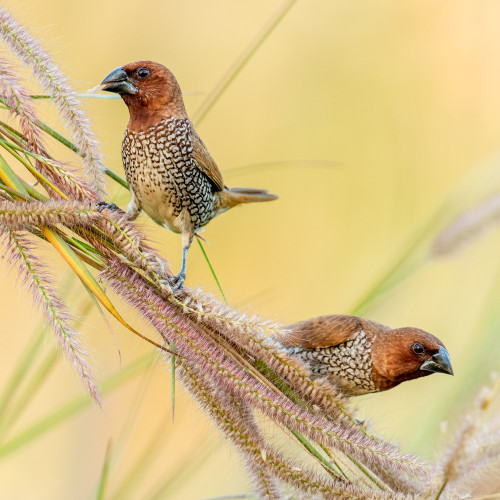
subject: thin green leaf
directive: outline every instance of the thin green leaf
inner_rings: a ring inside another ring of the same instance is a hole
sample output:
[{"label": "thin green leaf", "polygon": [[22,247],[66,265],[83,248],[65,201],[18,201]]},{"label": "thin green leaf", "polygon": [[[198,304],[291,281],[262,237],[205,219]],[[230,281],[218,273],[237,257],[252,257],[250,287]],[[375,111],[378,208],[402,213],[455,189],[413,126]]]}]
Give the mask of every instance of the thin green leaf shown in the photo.
[{"label": "thin green leaf", "polygon": [[31,377],[28,384],[18,397],[15,403],[2,421],[0,428],[0,436],[5,436],[16,422],[28,404],[33,400],[35,395],[39,390],[55,366],[58,358],[56,349],[51,349],[40,364]]},{"label": "thin green leaf", "polygon": [[1,154],[0,157],[0,177],[5,185],[18,192],[25,198],[29,198],[29,195],[23,184],[16,174],[15,174]]},{"label": "thin green leaf", "polygon": [[286,0],[270,18],[255,38],[244,50],[217,84],[193,115],[193,123],[198,126],[221,96],[250,60],[264,42],[279,24],[296,2],[298,0]]},{"label": "thin green leaf", "polygon": [[1,189],[16,199],[19,199],[25,201],[30,201],[30,198],[23,195],[14,189],[8,187],[2,183],[0,183],[0,189]]},{"label": "thin green leaf", "polygon": [[79,149],[73,142],[66,138],[61,134],[44,122],[40,120],[37,120],[37,126],[41,129],[46,133],[68,148],[78,154]]},{"label": "thin green leaf", "polygon": [[0,422],[2,422],[6,414],[9,405],[16,392],[21,385],[30,368],[33,364],[35,359],[43,345],[43,341],[45,336],[44,328],[40,330],[37,334],[30,337],[24,352],[18,361],[7,382],[4,386],[4,390],[0,399]]},{"label": "thin green leaf", "polygon": [[354,306],[350,308],[350,314],[362,316],[374,301],[408,277],[425,264],[426,260],[426,256],[419,256],[419,253],[441,222],[441,212],[438,212],[417,234],[395,262],[375,283],[363,297]]},{"label": "thin green leaf", "polygon": [[172,421],[174,421],[175,409],[175,393],[176,373],[175,366],[176,362],[175,345],[171,342],[170,347],[170,348],[172,352],[171,359],[171,399],[172,417]]},{"label": "thin green leaf", "polygon": [[228,304],[225,294],[222,288],[218,278],[213,267],[212,266],[207,254],[201,241],[199,237],[197,239],[198,243],[206,261],[213,276],[225,303]]},{"label": "thin green leaf", "polygon": [[[28,444],[48,431],[62,423],[91,405],[91,401],[87,395],[82,395],[65,404],[41,419],[0,446],[0,459],[2,459],[19,449]],[[112,375],[102,383],[101,391],[103,395],[107,394],[122,386],[126,382],[142,372],[150,363],[152,353],[149,353]]]},{"label": "thin green leaf", "polygon": [[106,488],[108,483],[109,471],[113,447],[112,441],[109,441],[107,447],[105,456],[101,472],[101,476],[96,496],[96,500],[104,500]]},{"label": "thin green leaf", "polygon": [[49,199],[48,197],[40,193],[33,187],[28,183],[24,181],[22,181],[24,187],[31,197],[39,201],[48,201]]},{"label": "thin green leaf", "polygon": [[335,478],[340,478],[340,473],[329,461],[324,458],[304,436],[297,431],[291,429],[290,433],[291,432],[302,445],[312,456],[316,458],[327,472]]},{"label": "thin green leaf", "polygon": [[106,167],[104,171],[106,175],[123,187],[128,190],[130,189],[128,184],[125,179],[124,179],[120,176],[110,169]]},{"label": "thin green leaf", "polygon": [[123,476],[122,482],[112,496],[110,500],[121,500],[132,497],[137,498],[133,491],[137,484],[143,477],[144,471],[148,469],[152,459],[165,443],[165,436],[168,430],[168,426],[165,421],[161,421],[153,432],[149,441],[145,447],[143,452],[138,456],[129,469]]},{"label": "thin green leaf", "polygon": [[[68,199],[66,195],[60,191],[60,189],[33,167],[30,162],[15,152],[14,148],[7,141],[0,139],[0,145],[5,149],[20,162],[30,171],[34,177],[44,184],[48,186],[66,200]],[[43,157],[39,157],[39,155],[35,155],[42,159],[42,161],[47,161]],[[16,145],[15,148],[19,148]],[[30,155],[34,155],[30,153]]]},{"label": "thin green leaf", "polygon": [[46,238],[54,247],[68,264],[85,286],[108,311],[123,325],[134,334],[163,351],[170,352],[168,349],[152,340],[140,333],[127,323],[118,312],[92,274],[88,270],[63,236],[56,231],[45,227],[40,229]]},{"label": "thin green leaf", "polygon": [[7,131],[9,132],[19,140],[22,141],[27,142],[26,138],[17,130],[5,122],[1,120],[0,121],[0,129],[1,127],[3,134]]},{"label": "thin green leaf", "polygon": [[[53,138],[74,152],[78,154],[79,153],[79,149],[72,141],[68,139],[44,122],[38,119],[37,125],[45,132]],[[110,169],[106,167],[104,171],[108,176],[123,187],[129,190],[129,187],[125,179],[120,176]],[[4,124],[0,120],[0,124]]]},{"label": "thin green leaf", "polygon": [[[85,253],[91,257],[96,258],[96,257],[105,258],[103,254],[91,246],[80,240],[74,237],[67,237],[66,241],[75,248],[78,248],[81,252]],[[100,260],[101,265],[103,260]]]},{"label": "thin green leaf", "polygon": [[377,486],[383,491],[387,491],[387,487],[373,474],[358,460],[354,457],[350,455],[349,454],[349,459]]},{"label": "thin green leaf", "polygon": [[213,454],[217,451],[221,444],[221,439],[215,443],[211,440],[205,439],[205,441],[198,445],[196,449],[196,453],[189,455],[184,461],[176,463],[174,468],[166,471],[162,484],[149,496],[144,497],[150,500],[158,500],[171,498],[171,494],[176,488],[185,484],[200,467],[210,459]]},{"label": "thin green leaf", "polygon": [[47,228],[42,228],[43,234],[56,249],[72,269],[86,287],[117,320],[134,333],[142,336],[127,323],[118,312],[93,276],[62,237],[55,232]]}]

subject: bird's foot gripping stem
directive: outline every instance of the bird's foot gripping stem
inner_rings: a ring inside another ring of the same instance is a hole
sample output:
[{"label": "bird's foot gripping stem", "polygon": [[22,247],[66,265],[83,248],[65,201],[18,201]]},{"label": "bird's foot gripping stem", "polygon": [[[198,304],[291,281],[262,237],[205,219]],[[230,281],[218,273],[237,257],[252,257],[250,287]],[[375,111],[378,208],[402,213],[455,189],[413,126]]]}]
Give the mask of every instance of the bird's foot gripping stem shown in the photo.
[{"label": "bird's foot gripping stem", "polygon": [[123,210],[114,203],[109,203],[101,200],[97,202],[97,209],[100,213],[104,210],[123,212]]},{"label": "bird's foot gripping stem", "polygon": [[184,283],[186,276],[186,272],[181,270],[177,275],[172,277],[169,279],[169,283],[173,291],[179,291],[183,289]]},{"label": "bird's foot gripping stem", "polygon": [[183,247],[183,255],[181,269],[179,273],[175,276],[169,279],[169,283],[173,291],[179,291],[183,289],[184,282],[186,277],[186,267],[187,255],[188,247]]}]

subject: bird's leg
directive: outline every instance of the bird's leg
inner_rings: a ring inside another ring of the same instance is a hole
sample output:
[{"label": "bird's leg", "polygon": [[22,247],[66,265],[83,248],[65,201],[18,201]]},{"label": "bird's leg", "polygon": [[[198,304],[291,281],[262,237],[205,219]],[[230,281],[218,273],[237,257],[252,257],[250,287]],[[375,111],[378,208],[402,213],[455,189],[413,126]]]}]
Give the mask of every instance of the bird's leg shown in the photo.
[{"label": "bird's leg", "polygon": [[186,270],[187,254],[190,247],[193,239],[194,233],[193,231],[186,231],[182,233],[182,263],[180,272],[169,280],[173,290],[182,290],[186,276]]},{"label": "bird's leg", "polygon": [[138,202],[134,192],[131,188],[130,193],[131,191],[131,200],[127,208],[127,212],[126,212],[128,216],[131,221],[135,220],[138,216],[141,210],[141,209]]}]

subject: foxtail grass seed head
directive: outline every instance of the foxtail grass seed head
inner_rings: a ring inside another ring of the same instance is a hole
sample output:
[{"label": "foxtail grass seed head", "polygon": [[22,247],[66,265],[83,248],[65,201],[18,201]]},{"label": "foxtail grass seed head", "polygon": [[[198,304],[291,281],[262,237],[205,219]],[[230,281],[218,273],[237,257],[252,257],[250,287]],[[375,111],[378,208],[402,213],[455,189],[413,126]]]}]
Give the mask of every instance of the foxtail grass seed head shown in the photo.
[{"label": "foxtail grass seed head", "polygon": [[42,48],[39,42],[30,35],[27,30],[16,21],[5,8],[0,8],[0,37],[13,53],[17,55],[24,64],[30,68],[57,106],[61,117],[71,131],[74,137],[84,164],[88,180],[95,192],[96,199],[102,198],[105,194],[104,167],[99,146],[91,129],[88,121],[80,107],[80,103],[65,77],[49,56]]},{"label": "foxtail grass seed head", "polygon": [[102,400],[86,359],[87,354],[80,344],[77,333],[70,327],[71,315],[56,292],[56,285],[52,280],[45,265],[39,259],[35,248],[26,235],[14,231],[0,225],[0,236],[7,249],[8,259],[12,266],[17,268],[21,279],[31,293],[37,306],[40,306],[61,345],[64,355],[73,366],[75,371],[85,385],[94,401],[102,406]]},{"label": "foxtail grass seed head", "polygon": [[431,255],[438,256],[445,256],[453,253],[470,241],[478,238],[481,234],[500,221],[500,194],[496,194],[460,215],[443,229],[434,240],[431,246]]}]

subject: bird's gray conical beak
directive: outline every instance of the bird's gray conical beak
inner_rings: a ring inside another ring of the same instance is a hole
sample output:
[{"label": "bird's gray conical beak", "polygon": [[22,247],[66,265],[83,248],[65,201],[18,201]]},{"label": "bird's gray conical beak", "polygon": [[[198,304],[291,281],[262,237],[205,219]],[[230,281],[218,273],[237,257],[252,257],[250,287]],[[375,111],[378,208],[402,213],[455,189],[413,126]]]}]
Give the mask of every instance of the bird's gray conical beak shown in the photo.
[{"label": "bird's gray conical beak", "polygon": [[453,371],[448,351],[442,346],[440,346],[439,352],[433,355],[430,359],[426,361],[421,365],[420,370],[432,372],[438,372],[453,375]]},{"label": "bird's gray conical beak", "polygon": [[101,84],[105,86],[101,90],[122,94],[136,94],[138,90],[131,81],[126,73],[123,69],[123,67],[119,67],[114,70],[109,74],[106,77]]}]

